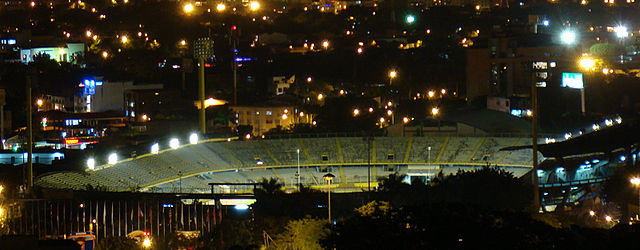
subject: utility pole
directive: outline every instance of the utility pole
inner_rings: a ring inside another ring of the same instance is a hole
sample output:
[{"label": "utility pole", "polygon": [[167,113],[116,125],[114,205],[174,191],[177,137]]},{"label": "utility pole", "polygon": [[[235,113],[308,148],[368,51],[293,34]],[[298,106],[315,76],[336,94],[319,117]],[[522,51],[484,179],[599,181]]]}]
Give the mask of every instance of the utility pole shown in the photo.
[{"label": "utility pole", "polygon": [[202,135],[206,135],[206,119],[205,94],[205,90],[204,67],[204,57],[200,56],[198,58],[198,62],[199,66],[198,71],[199,92],[200,106],[201,108],[199,113],[200,119],[200,130]]},{"label": "utility pole", "polygon": [[[536,210],[540,208],[540,203],[538,178],[537,174],[538,166],[538,147],[537,143],[538,139],[538,94],[536,80],[535,70],[532,68],[531,71],[531,92],[532,114],[532,159],[533,163],[532,174],[532,180],[534,191],[534,197],[533,204]],[[532,67],[529,63],[528,67]]]},{"label": "utility pole", "polygon": [[32,97],[32,75],[30,70],[28,70],[26,78],[27,98],[26,102],[27,110],[27,122],[28,134],[27,149],[28,153],[27,158],[26,175],[27,193],[31,193],[33,185],[33,173],[32,156],[33,152],[32,148],[33,140],[33,133],[32,129],[33,125],[32,108],[33,104]]},{"label": "utility pole", "polygon": [[4,89],[0,89],[0,139],[2,143],[2,149],[4,149],[4,143],[5,139],[4,134],[5,136],[4,129],[4,107],[6,103],[6,90]]},{"label": "utility pole", "polygon": [[237,106],[237,75],[238,67],[236,59],[237,55],[238,55],[237,50],[238,37],[239,31],[236,25],[232,26],[231,37],[232,41],[232,59],[233,83],[233,104]]}]

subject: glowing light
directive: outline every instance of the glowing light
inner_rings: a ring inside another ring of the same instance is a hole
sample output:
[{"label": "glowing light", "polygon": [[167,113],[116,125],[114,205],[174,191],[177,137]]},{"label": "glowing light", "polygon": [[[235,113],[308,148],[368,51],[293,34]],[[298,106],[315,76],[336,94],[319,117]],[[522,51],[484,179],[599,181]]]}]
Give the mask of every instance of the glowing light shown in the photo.
[{"label": "glowing light", "polygon": [[154,143],[151,147],[151,153],[153,154],[157,154],[159,151],[159,145],[158,143]]},{"label": "glowing light", "polygon": [[189,137],[189,142],[192,144],[196,144],[198,143],[198,139],[199,139],[197,134],[196,133],[192,133]]},{"label": "glowing light", "polygon": [[126,35],[122,35],[124,36],[121,36],[121,41],[124,45],[125,44],[128,42],[128,37]]},{"label": "glowing light", "polygon": [[589,212],[590,217],[591,216],[595,216],[596,215],[595,211],[591,210]]},{"label": "glowing light", "polygon": [[91,37],[92,36],[92,32],[89,30],[88,29],[85,33],[87,37]]},{"label": "glowing light", "polygon": [[390,116],[394,113],[393,112],[392,110],[387,110],[387,115]]},{"label": "glowing light", "polygon": [[397,72],[395,70],[391,70],[389,73],[389,77],[393,79],[394,78],[397,76]]},{"label": "glowing light", "polygon": [[561,41],[566,44],[573,44],[576,40],[576,34],[574,31],[568,30],[566,30],[561,33]]},{"label": "glowing light", "polygon": [[630,181],[632,184],[637,186],[640,185],[640,178],[638,177],[634,177],[630,179]]},{"label": "glowing light", "polygon": [[359,109],[358,110],[357,108],[353,110],[353,114],[354,116],[358,116],[360,112]]},{"label": "glowing light", "polygon": [[246,204],[236,204],[235,206],[234,204],[234,209],[239,210],[245,210],[249,209],[249,206]]},{"label": "glowing light", "polygon": [[259,3],[255,1],[254,1],[250,3],[250,9],[253,11],[257,11],[260,7],[260,3]]},{"label": "glowing light", "polygon": [[415,22],[415,17],[412,15],[408,15],[405,20],[407,22],[405,23],[411,24]]},{"label": "glowing light", "polygon": [[251,140],[251,134],[246,134],[245,137],[245,139],[249,140],[250,138]]},{"label": "glowing light", "polygon": [[613,125],[613,121],[610,119],[605,119],[605,125],[608,126],[612,126]]},{"label": "glowing light", "polygon": [[[212,98],[209,98],[205,100],[205,108],[207,108],[211,106],[218,106],[226,104],[227,102],[223,100],[220,100]],[[196,105],[199,109],[200,107],[200,102],[198,101],[197,100]]]},{"label": "glowing light", "polygon": [[617,26],[619,27],[615,27],[614,30],[618,38],[625,38],[629,36],[629,33],[626,27],[622,26]]},{"label": "glowing light", "polygon": [[384,123],[385,119],[385,118],[382,117],[379,119],[380,123]]},{"label": "glowing light", "polygon": [[43,100],[41,99],[37,99],[36,102],[37,106],[39,106],[39,107],[43,105]]},{"label": "glowing light", "polygon": [[579,65],[584,69],[587,70],[587,71],[592,69],[595,65],[595,60],[594,60],[590,58],[584,58],[579,61]]},{"label": "glowing light", "polygon": [[284,120],[288,118],[288,115],[286,114],[284,114],[280,117]]},{"label": "glowing light", "polygon": [[146,249],[147,248],[151,246],[151,240],[148,238],[147,238],[143,241],[143,245]]},{"label": "glowing light", "polygon": [[371,113],[375,110],[371,107],[368,109],[369,113]]},{"label": "glowing light", "polygon": [[108,164],[111,164],[112,165],[117,163],[118,159],[118,157],[116,153],[111,153],[108,157]]},{"label": "glowing light", "polygon": [[187,41],[183,39],[183,40],[180,41],[180,45],[183,46],[184,46],[188,43],[185,42]]},{"label": "glowing light", "polygon": [[107,51],[103,51],[102,54],[102,56],[105,60],[109,55],[109,53]]},{"label": "glowing light", "polygon": [[309,84],[312,80],[312,76],[311,78],[310,76],[306,78],[306,80]]},{"label": "glowing light", "polygon": [[605,219],[607,222],[611,222],[612,221],[612,217],[608,215],[607,216],[606,214]]},{"label": "glowing light", "polygon": [[320,101],[324,98],[324,96],[321,92],[319,95],[318,93],[317,100]]},{"label": "glowing light", "polygon": [[437,107],[433,107],[431,110],[432,115],[435,116],[439,114],[439,108]]},{"label": "glowing light", "polygon": [[169,146],[173,149],[177,149],[178,148],[180,144],[178,139],[176,138],[172,138],[169,142]]},{"label": "glowing light", "polygon": [[89,158],[87,161],[87,168],[90,170],[94,170],[95,168],[95,159],[93,158]]},{"label": "glowing light", "polygon": [[429,91],[428,92],[428,96],[429,98],[433,98],[435,95],[435,91],[431,90]]},{"label": "glowing light", "polygon": [[405,123],[405,124],[409,122],[409,118],[408,117],[404,117],[403,119],[403,123]]},{"label": "glowing light", "polygon": [[447,90],[443,88],[442,90],[441,88],[441,94],[444,95],[445,95],[447,91],[445,91]]},{"label": "glowing light", "polygon": [[186,13],[190,13],[194,10],[194,6],[190,3],[188,3],[183,6],[183,11]]},{"label": "glowing light", "polygon": [[322,45],[326,50],[329,46],[329,42],[326,40],[325,39],[322,43]]},{"label": "glowing light", "polygon": [[218,11],[220,12],[225,10],[226,9],[226,5],[224,3],[220,3],[216,5],[217,12]]}]

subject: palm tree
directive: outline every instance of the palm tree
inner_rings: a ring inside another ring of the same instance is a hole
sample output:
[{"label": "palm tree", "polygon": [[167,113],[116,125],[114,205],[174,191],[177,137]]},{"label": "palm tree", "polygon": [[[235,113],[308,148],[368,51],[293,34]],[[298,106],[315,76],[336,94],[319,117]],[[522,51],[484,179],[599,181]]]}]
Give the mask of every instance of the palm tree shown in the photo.
[{"label": "palm tree", "polygon": [[283,193],[282,189],[284,185],[279,179],[271,177],[270,179],[262,178],[260,182],[259,183],[259,187],[257,187],[255,191],[256,195],[275,195]]}]

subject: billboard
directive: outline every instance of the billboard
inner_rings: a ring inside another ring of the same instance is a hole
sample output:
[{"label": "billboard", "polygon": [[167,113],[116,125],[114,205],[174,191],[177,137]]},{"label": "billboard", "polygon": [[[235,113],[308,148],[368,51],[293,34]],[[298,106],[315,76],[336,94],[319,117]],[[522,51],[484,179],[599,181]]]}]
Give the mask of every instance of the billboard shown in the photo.
[{"label": "billboard", "polygon": [[564,87],[578,89],[582,89],[584,84],[583,81],[583,74],[581,73],[571,73],[563,72],[562,75],[562,80],[561,87]]}]

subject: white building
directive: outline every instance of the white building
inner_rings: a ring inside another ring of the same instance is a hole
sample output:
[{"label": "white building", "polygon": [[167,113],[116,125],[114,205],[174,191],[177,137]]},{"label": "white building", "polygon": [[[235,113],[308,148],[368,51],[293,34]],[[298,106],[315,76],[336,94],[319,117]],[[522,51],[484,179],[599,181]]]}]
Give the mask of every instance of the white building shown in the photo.
[{"label": "white building", "polygon": [[136,102],[132,96],[127,96],[126,92],[133,90],[159,90],[163,88],[163,84],[143,84],[137,85],[132,81],[123,81],[117,82],[94,80],[86,79],[83,83],[85,88],[83,95],[76,98],[76,112],[92,112],[117,111],[123,111],[127,117],[135,118]]},{"label": "white building", "polygon": [[54,60],[58,62],[66,62],[74,64],[81,64],[81,59],[85,56],[84,49],[84,43],[67,43],[63,46],[40,47],[32,48],[22,48],[20,51],[20,57],[22,62],[26,64],[32,62],[35,57],[40,54],[44,54],[49,55],[50,59]]}]

